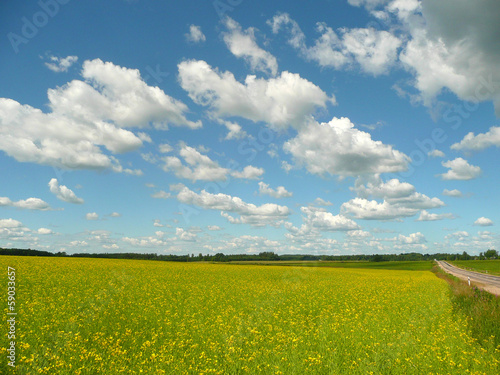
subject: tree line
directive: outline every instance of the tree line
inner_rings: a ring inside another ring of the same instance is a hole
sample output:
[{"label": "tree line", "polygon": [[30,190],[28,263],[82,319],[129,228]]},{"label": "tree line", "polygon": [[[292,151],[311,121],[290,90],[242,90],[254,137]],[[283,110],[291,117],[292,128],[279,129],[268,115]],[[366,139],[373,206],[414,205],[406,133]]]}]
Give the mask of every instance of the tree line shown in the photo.
[{"label": "tree line", "polygon": [[329,255],[289,254],[279,255],[273,252],[261,252],[258,254],[225,254],[221,253],[204,255],[200,253],[197,255],[193,254],[177,255],[161,255],[154,253],[82,253],[68,254],[65,252],[58,252],[54,253],[47,251],[43,251],[28,249],[18,249],[12,248],[8,249],[0,248],[0,255],[33,256],[60,257],[74,257],[97,258],[153,260],[164,261],[197,262],[195,261],[216,262],[255,261],[367,261],[371,262],[392,261],[412,261],[441,260],[454,261],[452,260],[494,259],[498,259],[498,252],[492,248],[477,256],[468,255],[465,251],[461,254],[438,253],[434,254],[409,253],[393,254],[377,254],[367,255],[363,254],[355,255]]}]

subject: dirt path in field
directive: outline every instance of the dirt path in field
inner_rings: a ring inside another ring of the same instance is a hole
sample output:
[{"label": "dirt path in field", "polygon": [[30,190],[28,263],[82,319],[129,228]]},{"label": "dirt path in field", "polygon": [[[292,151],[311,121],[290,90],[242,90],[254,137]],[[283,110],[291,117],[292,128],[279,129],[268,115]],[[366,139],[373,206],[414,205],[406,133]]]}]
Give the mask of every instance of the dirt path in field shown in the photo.
[{"label": "dirt path in field", "polygon": [[437,261],[438,265],[445,271],[461,279],[466,281],[470,278],[471,285],[473,285],[495,295],[500,296],[500,276],[494,276],[477,272],[469,271],[456,267],[444,261]]}]

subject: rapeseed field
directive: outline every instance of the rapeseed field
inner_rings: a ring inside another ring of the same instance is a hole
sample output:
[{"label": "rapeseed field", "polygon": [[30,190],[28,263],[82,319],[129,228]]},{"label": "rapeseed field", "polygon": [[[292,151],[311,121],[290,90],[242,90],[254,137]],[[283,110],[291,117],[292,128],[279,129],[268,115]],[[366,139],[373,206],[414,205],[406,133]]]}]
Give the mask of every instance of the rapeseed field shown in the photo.
[{"label": "rapeseed field", "polygon": [[[304,374],[500,374],[500,350],[487,342],[481,344],[471,337],[464,320],[453,313],[447,284],[429,271],[258,266],[100,259],[24,257],[0,257],[1,268],[15,267],[17,274],[17,360],[15,368],[6,367],[7,327],[2,335],[0,372],[9,374]],[[5,321],[7,301],[6,291],[1,300]],[[7,271],[1,283],[7,291]]]}]

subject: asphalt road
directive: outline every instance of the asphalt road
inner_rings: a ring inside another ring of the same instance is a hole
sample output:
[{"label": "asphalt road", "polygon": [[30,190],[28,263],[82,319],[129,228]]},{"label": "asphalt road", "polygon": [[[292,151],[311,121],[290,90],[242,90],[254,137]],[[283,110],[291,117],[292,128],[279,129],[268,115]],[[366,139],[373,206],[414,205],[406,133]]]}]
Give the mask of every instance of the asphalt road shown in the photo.
[{"label": "asphalt road", "polygon": [[496,276],[470,271],[465,270],[454,266],[444,261],[437,261],[438,265],[447,272],[466,281],[470,278],[471,284],[475,285],[490,292],[494,294],[500,295],[500,276]]}]

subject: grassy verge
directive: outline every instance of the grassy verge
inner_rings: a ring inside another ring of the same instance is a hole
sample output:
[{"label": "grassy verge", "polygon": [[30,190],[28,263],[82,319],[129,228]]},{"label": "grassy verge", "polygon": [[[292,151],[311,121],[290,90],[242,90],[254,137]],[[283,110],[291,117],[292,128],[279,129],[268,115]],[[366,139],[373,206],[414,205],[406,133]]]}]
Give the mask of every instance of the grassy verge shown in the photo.
[{"label": "grassy verge", "polygon": [[492,274],[493,275],[500,275],[500,260],[469,260],[467,261],[449,261],[454,265],[461,268],[473,271]]},{"label": "grassy verge", "polygon": [[466,282],[445,272],[436,265],[432,270],[438,277],[446,281],[450,285],[451,299],[455,313],[464,316],[467,320],[471,335],[483,345],[488,346],[493,346],[500,352],[500,298],[494,295],[474,287],[470,287]]}]

